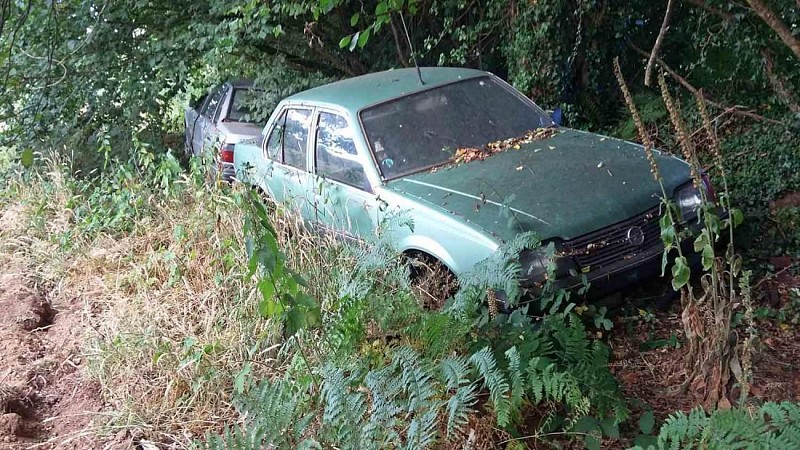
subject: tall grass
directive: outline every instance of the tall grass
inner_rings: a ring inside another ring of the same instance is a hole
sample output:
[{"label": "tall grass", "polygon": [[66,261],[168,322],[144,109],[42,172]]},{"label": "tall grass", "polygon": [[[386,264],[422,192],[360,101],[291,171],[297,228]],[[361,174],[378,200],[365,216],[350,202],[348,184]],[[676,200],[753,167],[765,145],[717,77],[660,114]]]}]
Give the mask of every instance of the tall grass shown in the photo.
[{"label": "tall grass", "polygon": [[[487,292],[508,287],[519,270],[511,260],[493,259],[461,281],[463,289],[449,308],[437,311],[424,310],[409,283],[407,270],[380,231],[369,245],[348,245],[308,231],[296,215],[273,204],[266,224],[254,220],[260,207],[242,186],[217,188],[205,184],[200,170],[180,171],[172,157],[148,157],[147,163],[123,164],[91,181],[76,178],[58,161],[41,161],[39,170],[6,170],[0,206],[4,214],[20,214],[18,226],[0,230],[9,252],[50,285],[53,300],[81,299],[81,309],[91,327],[85,330],[90,373],[99,383],[109,404],[107,431],[123,429],[174,448],[185,448],[202,436],[235,429],[255,440],[264,426],[275,432],[257,442],[271,442],[291,431],[298,439],[284,442],[345,446],[362,438],[377,446],[455,445],[513,439],[518,427],[532,434],[570,436],[580,417],[590,414],[617,424],[628,415],[607,366],[608,348],[588,340],[582,322],[573,314],[555,314],[536,328],[525,312],[491,312],[485,303]],[[302,280],[302,297],[293,286],[293,296],[320,307],[319,320],[308,321],[303,327],[288,327],[287,318],[268,309],[275,293],[259,289],[270,268],[255,266],[249,254],[264,225],[273,233],[282,266]],[[533,430],[521,419],[535,407],[545,418]],[[526,237],[502,252],[503,258],[514,256],[533,239]],[[602,434],[596,420],[590,431],[574,434],[596,438]],[[292,411],[282,415],[280,406],[292,406]]]},{"label": "tall grass", "polygon": [[53,160],[41,161],[40,171],[24,171],[13,168],[4,174],[6,184],[0,202],[4,216],[14,214],[13,225],[0,230],[4,243],[3,252],[28,266],[31,272],[51,285],[53,302],[66,304],[69,299],[80,298],[92,328],[86,331],[90,374],[100,382],[106,400],[113,405],[111,426],[133,428],[163,441],[186,442],[193,436],[235,420],[236,416],[231,404],[233,378],[247,365],[252,377],[269,378],[281,369],[272,365],[279,329],[258,315],[255,287],[244,276],[247,263],[242,225],[245,212],[236,204],[238,193],[210,188],[193,176],[174,171],[174,159],[163,157],[146,176],[132,175],[126,165],[91,182],[70,176],[65,164]]}]

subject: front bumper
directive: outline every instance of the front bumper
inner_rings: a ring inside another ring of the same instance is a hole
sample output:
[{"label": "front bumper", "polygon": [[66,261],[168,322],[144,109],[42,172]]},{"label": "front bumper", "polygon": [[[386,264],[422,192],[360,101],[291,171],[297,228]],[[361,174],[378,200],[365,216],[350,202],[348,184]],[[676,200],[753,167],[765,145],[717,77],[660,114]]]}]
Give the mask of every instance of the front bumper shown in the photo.
[{"label": "front bumper", "polygon": [[[564,289],[576,294],[580,291],[582,300],[592,300],[601,298],[613,293],[622,291],[654,278],[661,277],[664,248],[660,238],[645,248],[637,249],[632,248],[620,255],[619,259],[612,262],[605,262],[603,266],[594,270],[584,270],[583,274],[575,272],[582,266],[575,264],[575,260],[569,256],[565,256],[567,266],[573,267],[569,274],[563,275],[564,269],[559,271],[563,274],[550,286],[556,291]],[[693,237],[683,239],[681,246],[682,254],[686,257],[693,274],[698,273],[701,267],[701,256],[693,250]],[[536,298],[541,294],[544,282],[527,282],[523,281],[522,286],[528,293],[530,299]],[[678,252],[674,249],[668,256],[669,263],[666,265],[664,279],[670,279],[672,263]],[[588,283],[589,289],[581,289]],[[658,230],[650,230],[649,233],[656,233]]]},{"label": "front bumper", "polygon": [[[595,272],[584,273],[586,281],[590,284],[589,289],[584,292],[584,299],[589,300],[598,299],[613,293],[623,291],[644,282],[661,276],[664,249],[662,245],[657,245],[625,260],[620,261]],[[555,288],[578,292],[584,285],[584,278],[579,275],[560,279],[555,282]],[[692,247],[692,239],[686,239],[681,243],[682,252],[686,257],[693,272],[700,267],[701,260],[699,255],[695,253]],[[669,256],[669,263],[666,268],[664,278],[670,278],[672,261],[678,252],[674,251]]]}]

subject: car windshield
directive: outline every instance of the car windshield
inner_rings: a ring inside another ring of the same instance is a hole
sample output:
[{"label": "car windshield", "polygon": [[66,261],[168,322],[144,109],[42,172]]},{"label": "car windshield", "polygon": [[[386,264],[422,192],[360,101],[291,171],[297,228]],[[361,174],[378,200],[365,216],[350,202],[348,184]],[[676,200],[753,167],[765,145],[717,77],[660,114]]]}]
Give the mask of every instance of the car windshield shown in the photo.
[{"label": "car windshield", "polygon": [[491,77],[485,76],[457,82],[399,98],[366,109],[360,113],[368,141],[384,178],[391,179],[427,169],[450,161],[458,149],[474,147],[481,148],[494,141],[521,136],[528,131],[555,125],[547,113],[520,95]]},{"label": "car windshield", "polygon": [[256,113],[254,105],[259,95],[263,95],[263,92],[257,89],[243,88],[236,88],[233,92],[230,106],[230,110],[227,119],[232,122],[255,123],[260,123],[264,122]]}]

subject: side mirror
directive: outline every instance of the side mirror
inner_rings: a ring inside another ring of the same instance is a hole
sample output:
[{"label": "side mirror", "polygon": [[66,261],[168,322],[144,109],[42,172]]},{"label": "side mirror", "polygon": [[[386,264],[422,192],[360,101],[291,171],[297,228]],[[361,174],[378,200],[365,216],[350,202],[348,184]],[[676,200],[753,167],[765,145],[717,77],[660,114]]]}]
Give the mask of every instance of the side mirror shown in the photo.
[{"label": "side mirror", "polygon": [[551,118],[555,124],[560,126],[562,125],[563,117],[562,110],[559,106],[554,109],[547,112],[550,114]]}]

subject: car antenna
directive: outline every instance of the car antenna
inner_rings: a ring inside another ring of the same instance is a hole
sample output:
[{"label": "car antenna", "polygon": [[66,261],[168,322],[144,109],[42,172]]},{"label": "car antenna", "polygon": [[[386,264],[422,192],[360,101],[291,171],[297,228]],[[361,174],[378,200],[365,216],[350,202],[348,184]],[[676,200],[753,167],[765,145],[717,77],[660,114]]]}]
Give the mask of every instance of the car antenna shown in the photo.
[{"label": "car antenna", "polygon": [[413,47],[403,14],[399,13],[400,17],[411,53],[412,60],[415,66],[418,78],[421,85],[425,85],[421,75],[421,71],[416,59],[414,47]]}]

